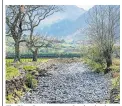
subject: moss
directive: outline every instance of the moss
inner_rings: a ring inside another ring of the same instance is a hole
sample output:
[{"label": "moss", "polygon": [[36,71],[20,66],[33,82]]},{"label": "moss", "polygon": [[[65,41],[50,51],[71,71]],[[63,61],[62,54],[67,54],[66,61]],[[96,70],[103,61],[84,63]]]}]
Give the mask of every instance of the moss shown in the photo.
[{"label": "moss", "polygon": [[6,78],[7,80],[11,80],[12,78],[20,75],[19,70],[16,68],[12,66],[8,66],[10,67],[6,67]]},{"label": "moss", "polygon": [[22,68],[26,71],[29,71],[36,70],[36,67],[34,66],[25,66]]}]

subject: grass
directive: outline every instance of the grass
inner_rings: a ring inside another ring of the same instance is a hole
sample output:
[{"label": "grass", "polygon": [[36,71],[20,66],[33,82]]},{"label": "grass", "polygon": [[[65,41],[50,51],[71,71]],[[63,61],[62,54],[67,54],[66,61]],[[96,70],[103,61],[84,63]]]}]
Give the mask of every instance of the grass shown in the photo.
[{"label": "grass", "polygon": [[26,75],[26,79],[25,83],[28,88],[35,88],[37,85],[37,81],[34,77],[34,76],[29,73]]},{"label": "grass", "polygon": [[[93,70],[97,71],[101,71],[106,67],[105,64],[101,65],[101,64],[91,60],[92,59],[84,58],[83,57],[82,61],[90,66]],[[112,66],[109,68],[111,68],[113,72],[119,72],[120,70],[120,59],[118,58],[113,58],[112,61]]]},{"label": "grass", "polygon": [[14,89],[14,93],[12,93],[6,96],[6,102],[7,104],[11,104],[18,103],[20,99],[20,98],[23,94],[23,91],[22,90],[18,90]]},{"label": "grass", "polygon": [[118,85],[119,87],[120,77],[119,76],[112,79],[112,84],[113,88],[117,87]]},{"label": "grass", "polygon": [[[112,89],[114,89],[114,88],[118,90],[119,92],[120,90],[120,59],[118,58],[113,58],[112,64],[111,68],[113,73],[113,77],[111,81],[112,83]],[[120,100],[120,93],[118,94],[114,94],[115,98],[113,99],[117,100]]]},{"label": "grass", "polygon": [[112,64],[118,66],[120,65],[120,59],[118,58],[113,58],[112,62],[113,60]]},{"label": "grass", "polygon": [[121,71],[120,70],[120,59],[118,58],[113,58],[112,62],[112,66],[111,67],[112,71],[117,72]]},{"label": "grass", "polygon": [[[14,59],[6,59],[6,66],[11,66],[11,65],[14,61]],[[33,62],[31,58],[27,58],[29,59],[21,59],[20,62],[22,63]],[[46,58],[40,58],[36,61],[39,62],[43,62],[41,63],[46,62],[50,59]]]},{"label": "grass", "polygon": [[[14,61],[14,59],[6,59],[6,80],[11,80],[12,78],[20,75],[18,68],[22,66],[23,69],[27,71],[35,70],[36,68],[36,63],[40,63],[41,61],[41,63],[46,62],[50,59],[46,58],[41,58],[37,60],[39,61],[35,62],[32,62],[32,59],[28,58],[29,59],[21,59],[21,62],[19,63],[13,63]],[[26,62],[26,64],[28,65],[24,66]],[[27,64],[28,63],[30,64]]]},{"label": "grass", "polygon": [[92,59],[84,58],[81,60],[86,64],[88,64],[93,71],[98,72],[98,73],[103,71],[104,67],[104,66],[99,63],[96,62],[91,60]]},{"label": "grass", "polygon": [[113,77],[111,81],[112,83],[112,89],[117,89],[118,92],[119,90],[119,93],[118,94],[114,94],[113,93],[115,102],[116,100],[119,101],[120,100],[120,76],[114,78]]},{"label": "grass", "polygon": [[16,68],[12,66],[8,66],[10,67],[6,67],[6,79],[9,80],[10,80],[15,77],[20,75],[19,70]]},{"label": "grass", "polygon": [[29,71],[36,70],[36,66],[31,66],[27,65],[29,66],[25,66],[22,68],[26,71]]}]

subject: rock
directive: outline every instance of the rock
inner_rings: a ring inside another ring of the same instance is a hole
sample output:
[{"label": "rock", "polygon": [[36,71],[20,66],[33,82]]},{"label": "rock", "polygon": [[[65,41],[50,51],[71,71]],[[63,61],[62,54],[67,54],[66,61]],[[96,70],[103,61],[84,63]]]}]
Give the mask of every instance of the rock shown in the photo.
[{"label": "rock", "polygon": [[[29,97],[29,101],[24,98],[23,99],[22,103],[82,103],[80,104],[87,103],[103,103],[110,95],[110,84],[109,79],[111,77],[106,77],[107,74],[105,75],[100,74],[92,72],[89,68],[82,63],[81,62],[77,62],[77,59],[68,59],[70,60],[64,59],[62,59],[58,60],[58,59],[54,61],[58,64],[52,64],[52,66],[50,62],[50,66],[47,62],[46,65],[37,70],[41,70],[39,74],[38,81],[38,87],[33,90],[30,95],[27,95],[25,94],[28,99]],[[49,68],[44,68],[47,67]]]}]

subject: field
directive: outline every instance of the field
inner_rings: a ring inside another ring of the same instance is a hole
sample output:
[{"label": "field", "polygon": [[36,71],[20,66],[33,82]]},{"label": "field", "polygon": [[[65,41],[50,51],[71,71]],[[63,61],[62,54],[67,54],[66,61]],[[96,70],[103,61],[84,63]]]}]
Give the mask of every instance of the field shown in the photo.
[{"label": "field", "polygon": [[[21,59],[19,64],[25,63],[32,62],[32,59],[30,58],[26,58],[28,59]],[[14,59],[6,59],[6,66],[10,66],[13,62],[14,64]],[[37,62],[46,62],[50,59],[48,58],[40,58],[42,59],[38,58]]]}]

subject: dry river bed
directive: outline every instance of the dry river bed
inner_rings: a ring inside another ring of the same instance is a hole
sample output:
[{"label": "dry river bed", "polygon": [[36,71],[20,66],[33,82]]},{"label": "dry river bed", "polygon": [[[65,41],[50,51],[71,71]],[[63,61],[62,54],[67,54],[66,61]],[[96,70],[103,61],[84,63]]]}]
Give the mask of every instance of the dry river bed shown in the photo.
[{"label": "dry river bed", "polygon": [[55,103],[82,103],[80,104],[87,103],[105,103],[110,97],[110,75],[108,74],[105,75],[101,73],[96,73],[90,70],[87,65],[86,65],[81,62],[70,62],[72,63],[58,62],[60,63],[56,63],[54,67],[50,68],[45,74],[40,76],[38,79],[38,87],[26,93],[25,94],[22,98],[21,101],[21,103]]}]

